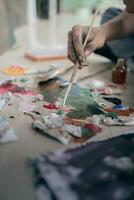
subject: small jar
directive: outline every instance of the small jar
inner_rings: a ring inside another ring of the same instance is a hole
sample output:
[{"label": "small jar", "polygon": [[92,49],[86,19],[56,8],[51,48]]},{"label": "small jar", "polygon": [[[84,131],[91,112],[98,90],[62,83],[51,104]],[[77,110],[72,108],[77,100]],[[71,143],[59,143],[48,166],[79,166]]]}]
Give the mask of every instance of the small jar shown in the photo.
[{"label": "small jar", "polygon": [[119,58],[116,65],[113,69],[112,76],[112,82],[118,84],[125,84],[127,75],[127,68],[125,64],[125,60],[121,58]]}]

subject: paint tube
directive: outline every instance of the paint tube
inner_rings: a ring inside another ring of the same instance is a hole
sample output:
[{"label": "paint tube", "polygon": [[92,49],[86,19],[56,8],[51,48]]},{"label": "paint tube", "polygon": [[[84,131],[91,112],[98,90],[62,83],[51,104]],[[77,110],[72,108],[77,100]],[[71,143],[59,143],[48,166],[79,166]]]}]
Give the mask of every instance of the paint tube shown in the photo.
[{"label": "paint tube", "polygon": [[82,137],[82,131],[80,126],[76,126],[71,124],[65,124],[63,128],[65,130],[72,135],[76,137]]},{"label": "paint tube", "polygon": [[126,118],[128,119],[118,118],[113,118],[107,117],[102,120],[102,121],[105,125],[112,126],[134,126],[134,118],[129,118],[131,119]]},{"label": "paint tube", "polygon": [[42,116],[40,120],[36,120],[32,125],[32,126],[34,129],[38,129],[51,136],[55,138],[64,144],[68,144],[73,137],[73,136],[76,137],[80,138],[85,137],[89,137],[92,133],[95,134],[99,132],[101,132],[101,128],[98,126],[94,124],[85,124],[85,126],[72,124],[72,120],[70,120],[70,123],[66,123],[67,121],[65,120],[63,115],[59,115],[55,113],[50,113],[50,114],[46,116]]},{"label": "paint tube", "polygon": [[59,128],[63,126],[63,120],[62,116],[58,115],[55,113],[51,113],[47,116],[43,116],[42,118],[43,122],[47,127],[52,128]]},{"label": "paint tube", "polygon": [[72,136],[77,137],[82,137],[82,133],[81,126],[77,126],[70,124],[65,124],[63,118],[63,116],[59,115],[58,115],[55,113],[50,113],[50,114],[46,116],[42,116],[42,119],[39,121],[35,121],[33,124],[33,128],[39,128],[37,129],[41,130],[51,136],[57,139],[64,144],[65,144],[69,143],[72,137]]},{"label": "paint tube", "polygon": [[97,88],[95,88],[94,90],[94,88],[90,90],[93,94],[93,92],[96,93],[98,92],[99,94],[106,95],[118,95],[122,94],[122,91],[118,88],[113,88],[109,86],[105,86],[107,87]]},{"label": "paint tube", "polygon": [[40,121],[36,121],[34,122],[33,122],[32,126],[34,129],[38,129],[45,133],[46,135],[46,133],[52,137],[56,139],[62,143],[64,144],[68,144],[70,141],[72,137],[67,132],[62,130],[62,129],[55,128],[51,128],[47,126],[47,125]]}]

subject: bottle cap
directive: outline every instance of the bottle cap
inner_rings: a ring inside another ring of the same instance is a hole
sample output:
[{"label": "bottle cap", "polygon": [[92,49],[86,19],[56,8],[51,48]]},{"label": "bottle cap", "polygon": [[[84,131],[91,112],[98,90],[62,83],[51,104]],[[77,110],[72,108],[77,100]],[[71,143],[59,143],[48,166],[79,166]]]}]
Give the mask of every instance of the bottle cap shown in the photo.
[{"label": "bottle cap", "polygon": [[117,61],[117,66],[121,66],[119,67],[125,66],[125,59],[121,58],[120,57]]}]

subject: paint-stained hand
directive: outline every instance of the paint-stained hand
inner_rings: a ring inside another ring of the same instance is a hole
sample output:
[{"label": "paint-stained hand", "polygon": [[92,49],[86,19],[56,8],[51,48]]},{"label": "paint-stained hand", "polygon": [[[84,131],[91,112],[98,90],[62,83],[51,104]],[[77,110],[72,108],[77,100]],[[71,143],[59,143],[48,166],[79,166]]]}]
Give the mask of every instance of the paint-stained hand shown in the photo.
[{"label": "paint-stained hand", "polygon": [[68,34],[68,58],[74,63],[76,63],[78,61],[80,65],[79,66],[80,69],[87,64],[86,59],[89,55],[95,51],[95,49],[100,48],[104,45],[105,41],[105,33],[103,29],[104,28],[99,27],[95,28],[92,29],[92,32],[90,38],[89,38],[87,43],[84,49],[83,48],[83,44],[88,32],[89,28],[90,27],[77,25],[72,28],[72,29]]}]

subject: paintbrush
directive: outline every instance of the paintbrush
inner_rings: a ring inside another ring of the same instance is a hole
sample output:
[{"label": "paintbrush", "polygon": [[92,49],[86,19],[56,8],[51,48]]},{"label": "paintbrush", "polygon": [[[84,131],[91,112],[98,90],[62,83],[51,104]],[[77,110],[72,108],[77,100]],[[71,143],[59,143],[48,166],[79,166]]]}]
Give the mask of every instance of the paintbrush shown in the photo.
[{"label": "paintbrush", "polygon": [[[70,80],[69,85],[65,94],[65,96],[63,102],[62,108],[65,106],[67,98],[71,89],[73,83],[76,76],[76,74],[80,64],[79,63],[78,61],[74,66],[74,69]],[[93,16],[89,29],[83,45],[83,48],[85,48],[85,47],[87,43],[87,42],[91,36],[92,31],[94,23],[98,13],[98,8],[97,8]]]}]

